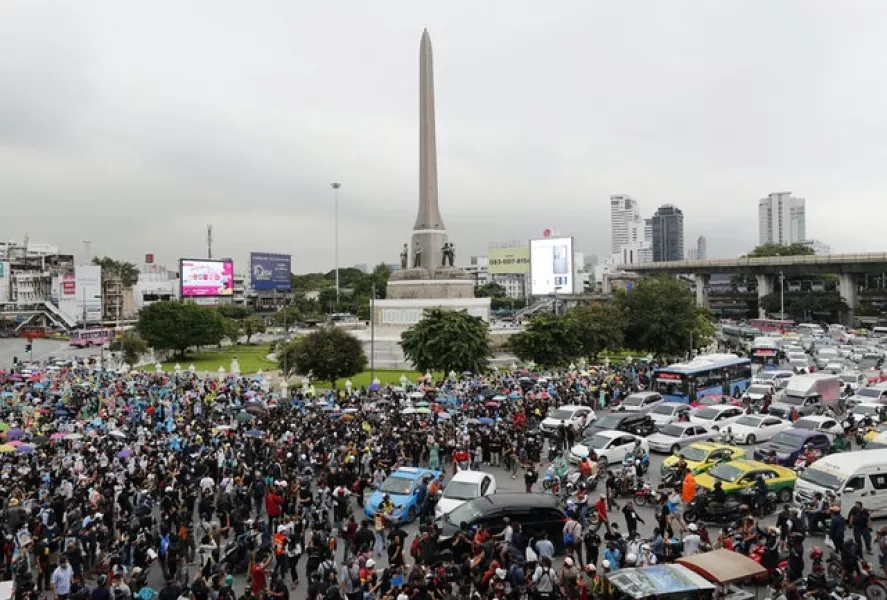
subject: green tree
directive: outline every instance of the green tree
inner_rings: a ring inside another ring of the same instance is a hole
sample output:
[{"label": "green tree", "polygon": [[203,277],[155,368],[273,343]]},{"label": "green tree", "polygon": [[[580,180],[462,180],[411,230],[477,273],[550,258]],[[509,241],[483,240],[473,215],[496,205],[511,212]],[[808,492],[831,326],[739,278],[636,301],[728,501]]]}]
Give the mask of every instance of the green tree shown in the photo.
[{"label": "green tree", "polygon": [[787,256],[797,256],[814,255],[815,253],[812,248],[802,243],[794,243],[789,245],[785,245],[773,243],[765,243],[754,248],[746,257],[764,257]]},{"label": "green tree", "polygon": [[226,339],[235,345],[243,334],[243,321],[231,318],[223,317],[224,333],[221,339]]},{"label": "green tree", "polygon": [[506,294],[505,288],[501,285],[495,282],[491,282],[475,288],[475,297],[480,298],[504,298]]},{"label": "green tree", "polygon": [[526,361],[531,361],[545,368],[565,366],[579,358],[582,351],[582,345],[578,336],[578,331],[572,319],[566,316],[556,315],[549,313],[541,313],[534,316],[523,331],[510,337],[510,342],[513,350],[520,359]]},{"label": "green tree", "polygon": [[700,324],[710,320],[709,314],[697,307],[694,295],[682,281],[666,276],[655,276],[642,279],[632,290],[620,293],[617,297],[627,320],[625,331],[625,345],[632,350],[650,352],[659,357],[679,356],[685,354],[691,346],[700,347],[710,342],[707,330],[700,328]]},{"label": "green tree", "polygon": [[136,329],[143,339],[157,350],[174,350],[180,358],[189,347],[218,344],[225,336],[226,331],[225,318],[213,308],[200,306],[192,303],[173,301],[152,303],[140,310]]},{"label": "green tree", "polygon": [[301,321],[302,312],[297,305],[287,305],[275,312],[272,317],[273,323],[278,326],[285,326],[288,328],[296,326]]},{"label": "green tree", "polygon": [[242,320],[253,314],[252,309],[246,306],[231,304],[219,305],[216,310],[225,317],[228,318],[238,320]]},{"label": "green tree", "polygon": [[91,260],[93,264],[101,267],[102,274],[103,278],[114,277],[119,277],[125,287],[131,287],[138,281],[139,273],[139,269],[134,263],[121,261],[117,261],[109,257],[95,257]]},{"label": "green tree", "polygon": [[242,320],[243,333],[246,337],[247,344],[249,344],[253,335],[263,333],[266,331],[266,327],[265,320],[261,317],[257,315],[251,315]]},{"label": "green tree", "polygon": [[148,351],[148,344],[136,333],[132,331],[127,331],[121,336],[112,341],[109,347],[110,350],[122,353],[124,361],[130,365],[135,365],[138,361],[139,357]]},{"label": "green tree", "polygon": [[341,328],[333,327],[321,327],[305,336],[286,343],[278,352],[277,359],[282,372],[286,366],[286,376],[295,373],[306,375],[310,373],[313,378],[331,381],[334,386],[337,379],[354,376],[366,368],[367,360],[360,341]]},{"label": "green tree", "polygon": [[481,318],[470,315],[465,311],[448,311],[436,308],[426,310],[422,319],[402,334],[400,344],[406,356],[419,371],[448,371],[481,373],[486,371],[491,350],[488,326]]},{"label": "green tree", "polygon": [[568,326],[574,328],[579,345],[580,354],[596,361],[599,354],[606,349],[618,349],[622,347],[624,340],[624,334],[627,323],[623,310],[617,302],[610,300],[576,308],[567,313]]},{"label": "green tree", "polygon": [[778,314],[784,301],[786,316],[800,322],[818,318],[825,320],[837,318],[850,309],[838,292],[820,292],[816,293],[804,292],[795,292],[785,293],[781,299],[779,291],[765,296],[761,299],[761,305],[767,313]]}]

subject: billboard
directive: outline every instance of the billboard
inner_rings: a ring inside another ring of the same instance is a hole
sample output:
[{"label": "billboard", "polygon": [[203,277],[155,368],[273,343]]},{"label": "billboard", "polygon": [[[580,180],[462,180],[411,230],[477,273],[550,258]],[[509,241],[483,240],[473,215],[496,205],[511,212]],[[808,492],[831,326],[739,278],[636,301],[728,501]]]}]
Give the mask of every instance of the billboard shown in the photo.
[{"label": "billboard", "polygon": [[254,290],[261,291],[275,290],[289,291],[291,287],[291,255],[284,254],[264,253],[253,252],[250,256],[250,276],[251,286]]},{"label": "billboard", "polygon": [[549,295],[557,293],[573,294],[574,267],[573,262],[574,257],[572,236],[563,238],[549,238],[530,240],[530,249],[531,295]]},{"label": "billboard", "polygon": [[530,250],[528,246],[501,247],[494,247],[492,246],[488,248],[488,273],[493,274],[526,274],[530,272]]},{"label": "billboard", "polygon": [[234,276],[233,262],[229,260],[195,259],[180,259],[180,276],[181,298],[233,296]]}]

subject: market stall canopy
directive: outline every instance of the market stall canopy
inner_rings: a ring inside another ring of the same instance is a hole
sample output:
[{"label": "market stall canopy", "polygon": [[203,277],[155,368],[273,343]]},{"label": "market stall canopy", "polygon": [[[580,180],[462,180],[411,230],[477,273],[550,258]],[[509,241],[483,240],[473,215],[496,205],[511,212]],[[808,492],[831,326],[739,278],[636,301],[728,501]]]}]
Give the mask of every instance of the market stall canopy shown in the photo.
[{"label": "market stall canopy", "polygon": [[605,577],[621,592],[636,600],[699,591],[715,591],[716,585],[705,579],[688,568],[677,564],[667,564],[648,567],[623,569],[606,574]]},{"label": "market stall canopy", "polygon": [[688,557],[677,559],[676,563],[684,566],[713,582],[723,585],[767,574],[766,569],[753,560],[741,554],[724,549],[718,549]]}]

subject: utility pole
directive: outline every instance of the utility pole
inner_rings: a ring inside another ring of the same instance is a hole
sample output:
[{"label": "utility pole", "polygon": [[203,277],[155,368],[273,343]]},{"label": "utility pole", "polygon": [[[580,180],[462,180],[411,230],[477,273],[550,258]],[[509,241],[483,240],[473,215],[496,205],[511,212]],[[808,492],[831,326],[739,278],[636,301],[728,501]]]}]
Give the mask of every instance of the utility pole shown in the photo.
[{"label": "utility pole", "polygon": [[785,321],[784,304],[784,275],[782,271],[779,272],[780,288],[780,319]]},{"label": "utility pole", "polygon": [[371,354],[370,358],[371,374],[371,383],[375,378],[375,372],[374,361],[375,357],[374,346],[375,313],[374,309],[376,292],[375,282],[373,281],[371,295],[371,317],[370,321],[371,329]]},{"label": "utility pole", "polygon": [[206,227],[207,256],[208,259],[212,259],[212,228],[213,230],[212,224],[208,224]]},{"label": "utility pole", "polygon": [[342,184],[339,182],[332,182],[330,185],[334,192],[334,237],[335,277],[336,301],[337,312],[338,312],[339,306],[340,287],[339,282],[339,261],[338,222],[338,191]]}]

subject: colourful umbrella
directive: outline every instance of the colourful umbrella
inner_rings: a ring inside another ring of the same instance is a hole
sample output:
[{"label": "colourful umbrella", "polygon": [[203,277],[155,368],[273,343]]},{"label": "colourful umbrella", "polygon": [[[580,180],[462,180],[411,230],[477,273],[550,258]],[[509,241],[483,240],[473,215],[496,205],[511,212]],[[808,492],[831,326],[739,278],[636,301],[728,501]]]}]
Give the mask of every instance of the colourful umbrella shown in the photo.
[{"label": "colourful umbrella", "polygon": [[34,452],[34,448],[31,446],[25,445],[21,445],[16,448],[17,453],[27,454],[31,454]]},{"label": "colourful umbrella", "polygon": [[416,409],[416,413],[421,414],[429,414],[431,413],[431,409],[427,407],[421,407]]},{"label": "colourful umbrella", "polygon": [[13,452],[15,451],[15,447],[8,444],[2,444],[4,445],[0,445],[0,453],[8,453]]},{"label": "colourful umbrella", "polygon": [[6,439],[11,440],[19,439],[23,434],[23,430],[19,428],[13,428],[6,431]]},{"label": "colourful umbrella", "polygon": [[63,433],[55,433],[51,434],[49,439],[52,441],[63,439],[65,438],[65,434]]},{"label": "colourful umbrella", "polygon": [[10,427],[7,423],[3,422],[0,422],[0,432],[4,432],[10,429]]},{"label": "colourful umbrella", "polygon": [[115,455],[119,458],[128,458],[133,454],[132,450],[128,448],[124,448]]},{"label": "colourful umbrella", "polygon": [[24,444],[25,443],[20,440],[14,440],[7,443],[12,446],[17,447],[24,445]]}]

